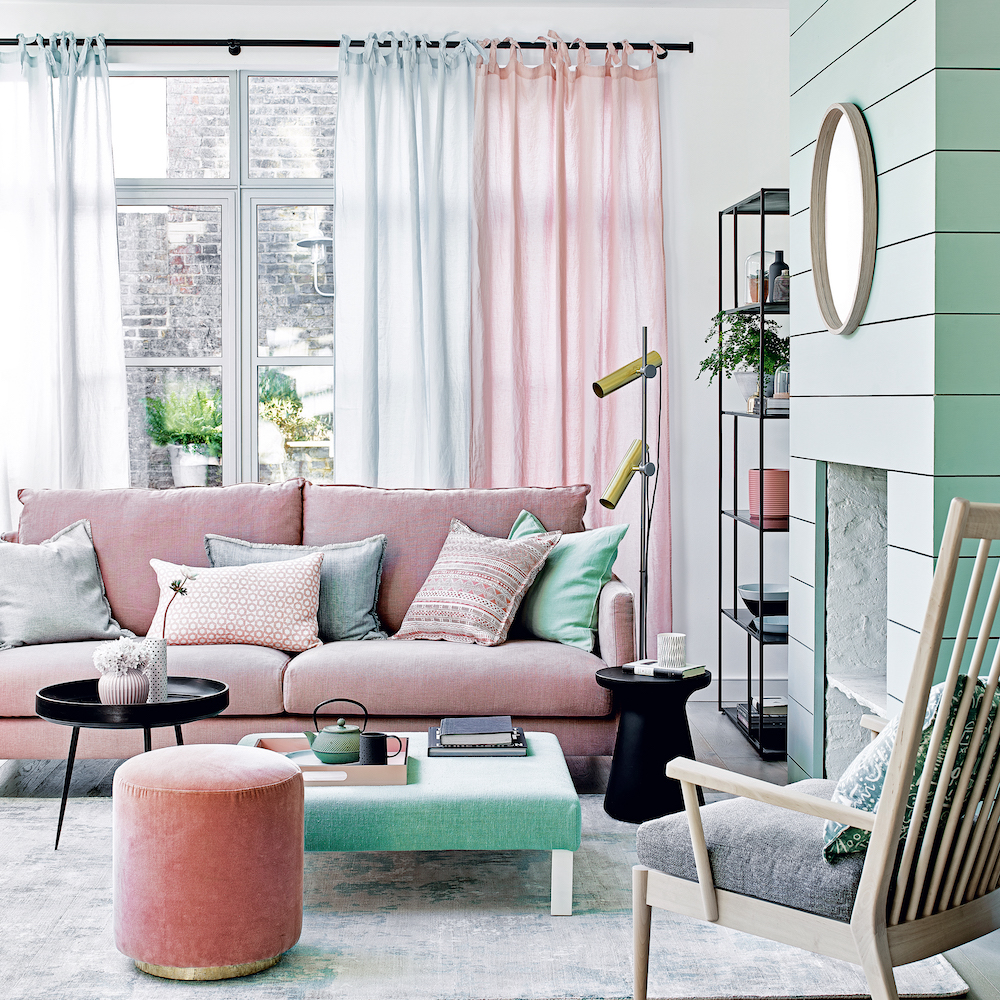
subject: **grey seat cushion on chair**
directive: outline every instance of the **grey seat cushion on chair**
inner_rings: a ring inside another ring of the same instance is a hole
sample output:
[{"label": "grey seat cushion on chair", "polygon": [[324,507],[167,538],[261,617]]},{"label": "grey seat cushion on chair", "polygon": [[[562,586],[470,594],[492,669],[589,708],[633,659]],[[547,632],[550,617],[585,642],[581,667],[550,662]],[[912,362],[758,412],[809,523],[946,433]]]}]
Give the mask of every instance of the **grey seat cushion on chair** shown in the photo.
[{"label": "grey seat cushion on chair", "polygon": [[[844,855],[831,862],[823,858],[824,820],[746,798],[736,798],[707,805],[700,810],[716,888],[769,901],[849,923],[864,862],[864,854]],[[683,812],[642,823],[637,829],[637,850],[640,863],[649,868],[695,882],[697,877],[686,816]],[[796,783],[795,789],[830,800],[837,783],[833,780],[811,779]]]}]

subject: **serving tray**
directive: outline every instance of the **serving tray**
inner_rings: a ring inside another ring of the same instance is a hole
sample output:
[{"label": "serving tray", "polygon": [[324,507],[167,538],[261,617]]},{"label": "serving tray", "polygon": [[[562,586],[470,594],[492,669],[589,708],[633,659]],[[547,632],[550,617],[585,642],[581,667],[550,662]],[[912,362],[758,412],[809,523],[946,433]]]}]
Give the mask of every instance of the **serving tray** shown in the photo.
[{"label": "serving tray", "polygon": [[351,785],[355,786],[398,785],[407,785],[408,738],[401,736],[402,749],[384,765],[358,764],[325,764],[311,752],[308,740],[300,734],[267,734],[256,737],[251,745],[285,754],[300,768],[306,787],[323,786]]}]

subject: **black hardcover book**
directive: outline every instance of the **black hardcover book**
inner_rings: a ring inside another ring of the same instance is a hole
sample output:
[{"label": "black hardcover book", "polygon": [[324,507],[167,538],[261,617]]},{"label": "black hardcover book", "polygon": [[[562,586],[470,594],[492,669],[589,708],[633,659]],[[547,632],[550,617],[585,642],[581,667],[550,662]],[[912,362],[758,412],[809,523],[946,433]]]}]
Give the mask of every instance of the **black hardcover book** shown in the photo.
[{"label": "black hardcover book", "polygon": [[519,726],[513,730],[514,741],[501,745],[494,744],[480,745],[442,745],[439,736],[440,731],[439,727],[430,727],[428,731],[428,748],[427,753],[428,757],[439,756],[526,756],[527,750],[523,731]]}]

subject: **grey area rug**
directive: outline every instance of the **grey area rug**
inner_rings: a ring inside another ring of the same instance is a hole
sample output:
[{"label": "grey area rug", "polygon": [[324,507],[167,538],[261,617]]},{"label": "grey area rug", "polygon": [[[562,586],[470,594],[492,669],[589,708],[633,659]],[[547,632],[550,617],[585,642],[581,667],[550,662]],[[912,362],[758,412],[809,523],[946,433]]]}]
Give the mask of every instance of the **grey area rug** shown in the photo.
[{"label": "grey area rug", "polygon": [[[598,795],[583,796],[584,841],[576,856],[574,916],[548,915],[550,859],[548,852],[455,852],[306,854],[304,929],[299,943],[273,968],[255,976],[214,983],[174,983],[140,973],[114,946],[112,932],[110,799],[82,798],[69,801],[59,852],[52,850],[59,801],[51,799],[0,798],[0,995],[5,1000],[114,1000],[120,998],[263,1000],[319,1000],[330,997],[377,1000],[521,1000],[549,998],[625,998],[631,996],[631,865],[635,863],[633,826],[607,818]],[[649,991],[650,998],[868,997],[865,981],[857,967],[686,918],[654,910]],[[968,987],[942,957],[896,970],[902,994],[939,997],[963,995]]]}]

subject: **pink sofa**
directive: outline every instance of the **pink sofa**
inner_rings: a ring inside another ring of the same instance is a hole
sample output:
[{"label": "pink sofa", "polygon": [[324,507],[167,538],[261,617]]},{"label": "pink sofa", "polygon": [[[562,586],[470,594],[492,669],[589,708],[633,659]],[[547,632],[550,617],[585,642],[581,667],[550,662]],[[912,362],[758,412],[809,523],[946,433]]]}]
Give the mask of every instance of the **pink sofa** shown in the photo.
[{"label": "pink sofa", "polygon": [[[511,714],[524,727],[556,733],[567,756],[610,755],[617,729],[609,692],[595,684],[594,670],[634,659],[633,594],[614,578],[599,597],[599,656],[555,642],[515,638],[496,648],[445,642],[346,641],[329,643],[297,655],[250,645],[170,646],[169,673],[216,678],[229,684],[231,703],[224,715],[185,726],[185,741],[235,743],[250,732],[310,729],[312,708],[328,698],[343,697],[363,702],[372,714],[369,729],[424,730],[445,715]],[[158,591],[150,557],[195,567],[208,565],[203,540],[206,532],[260,542],[312,545],[356,540],[384,532],[388,539],[377,608],[384,628],[394,633],[434,562],[454,516],[485,535],[506,536],[521,509],[531,510],[549,530],[582,531],[589,486],[484,490],[393,490],[347,486],[319,486],[298,479],[275,485],[252,484],[170,490],[22,490],[18,543],[39,543],[75,520],[88,517],[113,614],[122,626],[144,636],[156,610]],[[91,662],[95,641],[24,646],[0,651],[0,759],[57,758],[67,752],[71,728],[44,722],[34,715],[34,692],[44,685],[97,675]],[[141,751],[141,731],[82,729],[77,756],[120,759]],[[173,744],[170,728],[153,731],[154,747]]]}]

